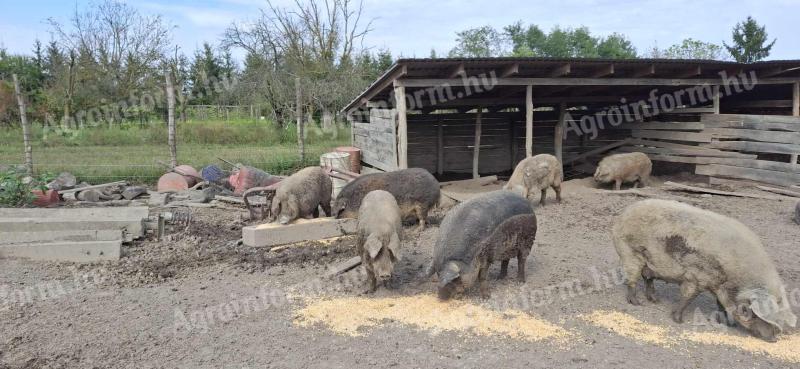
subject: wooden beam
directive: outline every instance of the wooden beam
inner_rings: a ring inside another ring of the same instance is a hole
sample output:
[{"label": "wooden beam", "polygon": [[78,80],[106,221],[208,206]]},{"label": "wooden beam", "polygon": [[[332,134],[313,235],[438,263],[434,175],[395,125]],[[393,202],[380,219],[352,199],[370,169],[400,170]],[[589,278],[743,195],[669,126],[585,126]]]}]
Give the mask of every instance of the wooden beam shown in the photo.
[{"label": "wooden beam", "polygon": [[476,119],[475,132],[474,142],[473,157],[473,163],[472,167],[473,179],[476,179],[480,177],[479,172],[479,159],[480,151],[481,135],[482,113],[483,109],[479,107],[477,111]]},{"label": "wooden beam", "polygon": [[519,73],[519,63],[513,63],[503,69],[499,75],[500,78],[506,78],[511,76],[516,75]]},{"label": "wooden beam", "polygon": [[532,157],[533,137],[533,86],[529,84],[526,88],[526,99],[525,104],[526,110],[526,132],[525,143],[526,157]]},{"label": "wooden beam", "polygon": [[570,63],[566,63],[551,70],[552,71],[548,74],[552,78],[559,77],[563,76],[568,75],[571,73],[571,65]]},{"label": "wooden beam", "polygon": [[[717,85],[722,81],[717,78],[690,79],[670,78],[571,78],[567,77],[557,78],[513,78],[498,78],[492,81],[494,86],[525,86],[529,85],[552,86],[667,86],[678,86]],[[402,79],[402,83],[407,87],[462,86],[472,82],[461,79]],[[787,77],[781,78],[758,79],[758,84],[787,84],[800,82],[800,77]]]},{"label": "wooden beam", "polygon": [[600,154],[621,146],[627,145],[630,140],[626,139],[619,141],[613,143],[584,153],[569,159],[563,161],[563,165],[567,165],[587,158],[594,155]]},{"label": "wooden beam", "polygon": [[453,68],[449,74],[449,78],[465,77],[466,75],[465,67],[464,63],[460,63],[454,68]]},{"label": "wooden beam", "polygon": [[800,82],[797,82],[793,84],[793,90],[792,109],[793,113],[792,115],[796,117],[800,117]]},{"label": "wooden beam", "polygon": [[800,174],[800,168],[786,163],[764,160],[740,158],[700,156],[687,156],[664,153],[644,152],[654,161],[674,162],[681,163],[701,165],[713,164],[717,164],[758,169],[794,173]]},{"label": "wooden beam", "polygon": [[614,64],[609,64],[604,66],[593,72],[590,76],[590,78],[598,78],[610,76],[614,74],[615,72]]},{"label": "wooden beam", "polygon": [[655,64],[651,64],[642,68],[640,68],[634,71],[632,75],[633,78],[638,78],[650,76],[654,75],[656,71],[655,70]]},{"label": "wooden beam", "polygon": [[632,132],[632,137],[636,138],[655,139],[659,139],[675,141],[679,141],[703,143],[710,143],[712,140],[712,136],[710,133],[698,132],[686,132],[670,131],[648,130],[634,129]]},{"label": "wooden beam", "polygon": [[395,97],[395,105],[397,112],[397,131],[398,141],[397,152],[398,162],[397,164],[399,169],[408,169],[408,157],[407,153],[408,141],[408,134],[405,85],[399,84],[394,87]]},{"label": "wooden beam", "polygon": [[374,84],[369,87],[364,94],[355,100],[354,100],[344,109],[349,114],[360,105],[366,104],[370,100],[385,89],[391,87],[395,82],[397,80],[407,75],[407,65],[399,65],[394,71],[390,71],[388,76],[380,82]]},{"label": "wooden beam", "polygon": [[444,145],[443,124],[440,116],[437,123],[437,173],[440,177],[444,171]]},{"label": "wooden beam", "polygon": [[740,141],[715,141],[709,144],[704,144],[708,147],[719,149],[761,153],[771,153],[792,155],[800,152],[800,144],[767,143],[762,142]]},{"label": "wooden beam", "polygon": [[776,200],[780,200],[780,197],[772,196],[767,196],[743,193],[735,192],[723,191],[698,187],[685,185],[667,181],[669,182],[664,183],[668,190],[676,190],[699,193],[705,193],[726,196],[741,197],[761,199]]},{"label": "wooden beam", "polygon": [[713,100],[713,104],[714,114],[720,114],[720,90],[719,86],[714,86],[713,89],[713,94],[712,98]]},{"label": "wooden beam", "polygon": [[721,157],[741,159],[756,159],[758,155],[752,154],[743,154],[735,152],[729,152],[718,150],[707,150],[701,147],[695,147],[695,149],[687,148],[669,148],[653,147],[631,146],[625,146],[618,149],[619,152],[639,152],[647,154],[662,155],[688,156],[693,157]]},{"label": "wooden beam", "polygon": [[694,77],[698,76],[702,74],[702,70],[700,66],[694,66],[687,70],[687,71],[683,73],[679,73],[673,77],[677,78],[685,78]]},{"label": "wooden beam", "polygon": [[726,101],[726,108],[793,108],[793,102],[790,98],[786,100],[758,100]]},{"label": "wooden beam", "polygon": [[742,139],[763,142],[783,143],[792,144],[800,143],[800,132],[785,132],[750,129],[720,128],[707,128],[704,132],[711,134],[713,138],[734,139]]},{"label": "wooden beam", "polygon": [[566,118],[566,110],[567,108],[565,103],[561,103],[559,106],[559,117],[558,122],[555,127],[554,138],[554,149],[555,155],[559,162],[559,163],[563,163],[563,150],[564,130]]},{"label": "wooden beam", "polygon": [[788,187],[800,183],[800,174],[765,170],[715,164],[699,165],[696,168],[696,174],[717,177],[726,177],[751,180],[771,184]]}]

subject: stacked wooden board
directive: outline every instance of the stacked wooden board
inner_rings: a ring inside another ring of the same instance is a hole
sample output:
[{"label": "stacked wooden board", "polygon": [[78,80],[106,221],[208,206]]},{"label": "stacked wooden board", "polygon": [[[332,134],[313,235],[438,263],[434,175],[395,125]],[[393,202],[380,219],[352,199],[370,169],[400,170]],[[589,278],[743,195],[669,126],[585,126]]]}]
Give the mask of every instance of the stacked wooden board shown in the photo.
[{"label": "stacked wooden board", "polygon": [[750,180],[788,187],[800,184],[800,165],[797,161],[797,156],[800,152],[800,117],[721,114],[702,114],[699,122],[657,122],[639,123],[633,126],[631,133],[633,138],[628,140],[627,145],[616,150],[620,152],[643,152],[655,161],[695,164],[697,174],[704,175],[715,178],[726,178]]}]

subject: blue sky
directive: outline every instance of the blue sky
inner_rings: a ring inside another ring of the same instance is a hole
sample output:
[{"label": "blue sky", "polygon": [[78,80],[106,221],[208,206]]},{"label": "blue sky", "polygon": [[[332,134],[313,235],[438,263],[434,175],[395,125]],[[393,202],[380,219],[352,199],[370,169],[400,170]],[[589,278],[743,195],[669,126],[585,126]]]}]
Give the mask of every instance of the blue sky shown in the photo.
[{"label": "blue sky", "polygon": [[[744,0],[674,0],[670,1],[594,0],[460,0],[365,0],[365,17],[372,20],[372,31],[366,40],[365,46],[390,49],[395,56],[427,57],[433,47],[442,56],[452,47],[458,30],[491,24],[499,29],[518,20],[539,25],[545,30],[557,25],[573,27],[586,26],[597,36],[619,31],[628,36],[641,52],[657,45],[663,49],[688,37],[718,43],[730,40],[730,32],[735,23],[750,15],[766,26],[770,36],[778,40],[769,59],[800,59],[800,41],[797,18],[800,13],[800,0],[776,0],[766,1]],[[173,40],[189,55],[204,41],[217,42],[223,31],[232,21],[255,19],[265,0],[209,0],[189,1],[127,0],[143,13],[160,14],[175,27]],[[35,39],[50,40],[50,35],[45,20],[50,17],[65,22],[76,7],[83,8],[88,1],[29,0],[25,1],[0,0],[0,43],[13,53],[28,53]],[[290,0],[274,0],[277,5]]]}]

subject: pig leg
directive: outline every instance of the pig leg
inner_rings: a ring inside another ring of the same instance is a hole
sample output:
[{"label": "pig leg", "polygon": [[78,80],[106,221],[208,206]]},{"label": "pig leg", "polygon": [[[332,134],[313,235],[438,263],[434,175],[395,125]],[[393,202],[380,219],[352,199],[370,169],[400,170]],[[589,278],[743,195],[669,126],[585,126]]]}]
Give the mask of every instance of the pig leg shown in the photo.
[{"label": "pig leg", "polygon": [[478,278],[479,282],[479,291],[482,298],[487,299],[490,297],[487,274],[488,274],[488,269],[489,263],[484,261],[481,266],[479,272]]},{"label": "pig leg", "polygon": [[425,215],[424,215],[420,205],[415,205],[413,209],[414,214],[415,213],[418,220],[418,225],[419,223],[417,230],[420,231],[424,230],[426,223]]},{"label": "pig leg", "polygon": [[642,276],[645,282],[645,295],[648,301],[654,303],[658,303],[658,299],[655,295],[655,289],[654,284],[655,276],[653,271],[649,267],[645,266],[642,272]]},{"label": "pig leg", "polygon": [[553,185],[552,187],[554,190],[556,194],[557,202],[560,203],[562,202],[561,191],[561,186],[559,185]]},{"label": "pig leg", "polygon": [[501,269],[498,279],[502,279],[506,278],[507,274],[507,270],[509,262],[509,259],[506,259],[501,261]]},{"label": "pig leg", "polygon": [[320,203],[320,205],[325,214],[325,216],[329,217],[333,216],[331,208],[331,205],[329,201],[324,201]]},{"label": "pig leg", "polygon": [[638,281],[641,277],[642,271],[646,264],[641,260],[635,257],[627,260],[623,260],[623,267],[626,279],[627,291],[626,300],[633,305],[641,305],[641,303],[637,296],[636,289]]},{"label": "pig leg", "polygon": [[376,291],[377,289],[377,280],[375,275],[371,268],[366,268],[366,272],[369,285],[369,288],[368,292],[372,293]]},{"label": "pig leg", "polygon": [[543,189],[541,191],[540,205],[544,206],[545,204],[546,196],[547,192],[547,188]]},{"label": "pig leg", "polygon": [[615,179],[615,187],[614,187],[616,191],[622,190],[621,189],[622,181],[621,179],[617,179],[616,181]]},{"label": "pig leg", "polygon": [[672,319],[677,323],[683,323],[683,318],[684,312],[691,301],[699,295],[700,291],[696,284],[689,282],[683,282],[680,287],[681,289],[681,300],[672,312]]},{"label": "pig leg", "polygon": [[518,265],[518,271],[517,276],[520,283],[525,283],[526,279],[525,273],[526,261],[529,252],[523,249],[518,251],[517,257]]}]

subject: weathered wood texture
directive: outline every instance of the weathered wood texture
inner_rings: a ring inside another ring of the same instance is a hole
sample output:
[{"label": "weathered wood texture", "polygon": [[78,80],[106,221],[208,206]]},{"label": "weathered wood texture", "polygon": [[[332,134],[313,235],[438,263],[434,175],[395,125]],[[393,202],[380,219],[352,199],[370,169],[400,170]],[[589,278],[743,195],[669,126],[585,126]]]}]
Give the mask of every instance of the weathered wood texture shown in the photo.
[{"label": "weathered wood texture", "polygon": [[353,137],[354,145],[361,149],[362,157],[362,161],[372,166],[386,171],[390,171],[398,169],[397,149],[397,133],[396,128],[397,114],[394,109],[372,109],[370,112],[370,123],[352,123]]}]

